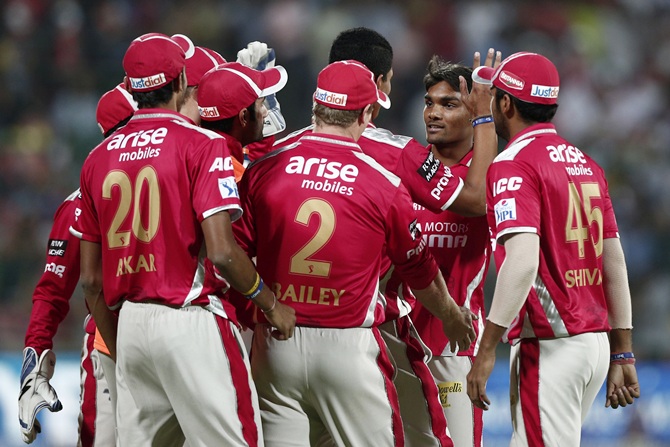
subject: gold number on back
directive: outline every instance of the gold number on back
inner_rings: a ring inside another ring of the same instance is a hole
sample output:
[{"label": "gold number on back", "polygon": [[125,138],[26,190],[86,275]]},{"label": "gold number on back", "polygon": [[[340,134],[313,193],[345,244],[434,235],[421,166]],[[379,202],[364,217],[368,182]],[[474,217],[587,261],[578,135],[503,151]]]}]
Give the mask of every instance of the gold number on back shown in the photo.
[{"label": "gold number on back", "polygon": [[[596,256],[601,256],[603,249],[603,214],[601,208],[592,206],[592,198],[601,198],[600,188],[597,183],[580,183],[581,196],[575,183],[569,182],[569,202],[566,226],[566,242],[576,242],[578,245],[578,253],[580,259],[585,257],[585,243],[588,239],[593,244]],[[596,227],[593,237],[589,237],[591,233],[588,228],[595,223]],[[586,216],[587,222],[583,222],[583,214]],[[597,236],[597,240],[593,239]]]},{"label": "gold number on back", "polygon": [[[109,248],[118,248],[130,245],[130,232],[138,239],[143,242],[148,242],[156,235],[159,226],[160,206],[160,189],[156,171],[150,166],[145,166],[139,172],[134,184],[134,193],[131,179],[126,172],[117,170],[110,171],[104,179],[102,187],[102,194],[104,199],[111,200],[114,187],[118,187],[118,194],[119,198],[117,210],[107,232],[107,239]],[[132,203],[132,218],[131,231],[121,230],[121,227],[126,220],[131,209]],[[146,192],[146,209],[140,207],[142,194]],[[147,224],[146,229],[142,222],[143,211],[148,213],[145,220]]]},{"label": "gold number on back", "polygon": [[295,221],[303,225],[308,226],[311,219],[312,215],[316,215],[319,220],[319,226],[316,232],[310,240],[299,250],[291,257],[290,266],[290,273],[324,277],[329,277],[331,266],[331,262],[311,259],[314,254],[327,244],[334,232],[336,221],[336,216],[333,208],[326,200],[315,198],[311,198],[302,203],[296,214]]}]

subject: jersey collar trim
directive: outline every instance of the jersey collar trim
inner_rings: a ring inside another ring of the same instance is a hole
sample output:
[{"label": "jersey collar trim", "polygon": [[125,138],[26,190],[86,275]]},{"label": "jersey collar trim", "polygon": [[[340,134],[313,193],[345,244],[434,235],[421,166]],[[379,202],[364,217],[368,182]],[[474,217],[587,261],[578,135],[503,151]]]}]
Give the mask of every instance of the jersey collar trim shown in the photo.
[{"label": "jersey collar trim", "polygon": [[317,134],[313,133],[311,134],[307,134],[300,138],[300,140],[311,141],[336,145],[343,146],[348,148],[355,149],[362,152],[362,150],[358,144],[349,138],[332,135],[322,134]]},{"label": "jersey collar trim", "polygon": [[171,111],[166,109],[154,108],[150,108],[146,109],[141,109],[135,112],[131,120],[132,121],[143,119],[174,119],[190,124],[194,124],[191,120],[175,111]]}]

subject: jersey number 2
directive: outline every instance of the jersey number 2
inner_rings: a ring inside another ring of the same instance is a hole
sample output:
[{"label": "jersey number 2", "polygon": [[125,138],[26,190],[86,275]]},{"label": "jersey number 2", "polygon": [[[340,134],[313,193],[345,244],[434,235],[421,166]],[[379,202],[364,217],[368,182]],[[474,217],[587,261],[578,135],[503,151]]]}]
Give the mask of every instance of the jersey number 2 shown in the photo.
[{"label": "jersey number 2", "polygon": [[327,244],[334,232],[336,221],[335,212],[331,204],[322,199],[314,198],[310,198],[303,202],[300,206],[296,214],[295,221],[300,224],[308,226],[312,216],[315,215],[319,218],[319,225],[316,232],[306,244],[291,257],[290,266],[290,273],[313,276],[326,277],[330,276],[331,262],[311,259],[314,254]]},{"label": "jersey number 2", "polygon": [[[601,193],[597,183],[580,183],[581,196],[574,182],[569,182],[569,201],[568,212],[565,231],[566,231],[566,242],[576,242],[578,246],[579,259],[585,258],[585,241],[591,240],[597,257],[601,256],[603,249],[603,215],[602,210],[598,207],[593,207],[592,202],[593,198],[600,199]],[[595,234],[591,235],[590,227],[593,223],[597,226]],[[582,221],[585,214],[587,221]]]},{"label": "jersey number 2", "polygon": [[[134,185],[126,172],[117,170],[110,171],[105,178],[102,187],[104,199],[111,200],[114,187],[118,187],[119,197],[118,207],[106,236],[109,248],[118,248],[128,246],[130,242],[130,232],[141,242],[149,242],[156,234],[158,230],[160,214],[160,189],[157,174],[153,167],[145,166],[138,172]],[[146,207],[147,215],[142,219],[141,198],[146,185]],[[131,231],[120,229],[130,213],[132,213]],[[147,223],[146,228],[143,223],[143,219]]]}]

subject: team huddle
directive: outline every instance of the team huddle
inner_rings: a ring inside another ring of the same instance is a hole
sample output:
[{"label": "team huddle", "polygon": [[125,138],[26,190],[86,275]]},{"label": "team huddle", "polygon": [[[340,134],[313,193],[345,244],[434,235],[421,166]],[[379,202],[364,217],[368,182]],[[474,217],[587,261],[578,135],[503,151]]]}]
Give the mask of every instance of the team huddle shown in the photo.
[{"label": "team huddle", "polygon": [[[252,41],[231,63],[214,50],[197,46],[185,35],[144,34],[131,42],[123,58],[124,80],[100,98],[96,118],[105,139],[90,152],[81,169],[80,186],[57,210],[47,250],[47,267],[35,290],[25,345],[19,399],[19,421],[24,442],[31,443],[41,430],[36,414],[43,408],[58,412],[63,407],[50,382],[56,363],[52,340],[80,283],[89,313],[82,351],[79,446],[483,446],[483,412],[491,405],[485,391],[500,340],[511,343],[510,398],[513,431],[511,446],[579,445],[583,422],[603,382],[607,381],[606,406],[627,406],[640,396],[632,345],[632,316],[625,260],[603,170],[579,148],[560,137],[551,121],[558,107],[559,75],[552,62],[537,53],[519,52],[504,59],[491,48],[483,59],[475,52],[472,67],[431,57],[424,77],[426,145],[373,125],[381,110],[390,108],[393,50],[385,37],[367,27],[342,30],[331,44],[328,64],[318,75],[310,125],[279,139],[286,126],[277,95],[290,79],[267,44]],[[490,311],[484,309],[484,281],[493,255],[498,274]],[[242,335],[246,328],[254,335],[246,345]],[[498,154],[498,137],[508,142]]]}]

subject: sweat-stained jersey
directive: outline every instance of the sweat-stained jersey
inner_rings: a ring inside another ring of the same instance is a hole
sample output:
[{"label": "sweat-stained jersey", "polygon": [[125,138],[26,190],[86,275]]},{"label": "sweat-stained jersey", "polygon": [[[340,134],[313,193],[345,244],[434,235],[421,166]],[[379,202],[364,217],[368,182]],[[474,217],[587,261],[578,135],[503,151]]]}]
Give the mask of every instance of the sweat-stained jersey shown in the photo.
[{"label": "sweat-stained jersey", "polygon": [[220,300],[222,282],[215,279],[211,263],[205,262],[201,221],[217,212],[228,211],[233,221],[242,214],[230,154],[223,137],[194,125],[180,114],[162,109],[141,109],[135,113],[127,125],[105,140],[90,153],[83,166],[81,176],[82,211],[73,228],[85,240],[102,244],[103,291],[108,307],[117,309],[123,300],[138,302],[149,301],[170,306],[202,305],[224,317],[234,317],[230,305]]},{"label": "sweat-stained jersey", "polygon": [[[32,297],[33,305],[25,338],[25,346],[35,348],[38,354],[47,349],[53,349],[53,339],[60,324],[66,316],[69,310],[69,301],[78,283],[80,274],[79,239],[69,233],[69,228],[74,220],[78,202],[76,199],[79,193],[79,189],[69,196],[57,209],[48,241],[46,263],[44,272],[37,284]],[[91,320],[86,329],[91,334],[95,332],[95,327]]]},{"label": "sweat-stained jersey", "polygon": [[[536,124],[519,133],[495,159],[487,173],[487,216],[494,238],[499,244],[504,236],[519,232],[536,233],[540,236],[540,261],[539,270],[529,295],[519,315],[510,326],[506,338],[512,341],[521,338],[555,338],[609,330],[606,301],[602,281],[602,252],[604,239],[618,237],[618,230],[603,170],[588,156],[558,135],[553,124]],[[503,245],[498,245],[494,253],[498,269],[504,259]]]},{"label": "sweat-stained jersey", "polygon": [[[311,133],[304,136],[296,143],[273,152],[250,165],[240,184],[240,193],[245,214],[234,228],[241,247],[252,257],[256,257],[257,271],[280,300],[296,309],[297,325],[330,328],[372,327],[384,320],[383,309],[377,304],[384,299],[379,295],[379,276],[383,251],[399,270],[407,274],[411,287],[426,288],[436,276],[438,268],[433,259],[422,247],[410,198],[399,179],[365,154],[353,140],[329,135]],[[254,319],[261,322],[262,315],[257,312]]]},{"label": "sweat-stained jersey", "polygon": [[[445,279],[448,290],[458,305],[468,307],[480,320],[472,320],[477,340],[467,351],[459,351],[457,355],[476,355],[479,337],[485,320],[483,287],[490,259],[490,243],[489,230],[486,216],[466,217],[447,210],[440,213],[434,213],[415,203],[423,242],[436,260]],[[434,355],[452,356],[448,339],[444,333],[442,323],[418,302],[410,315],[420,336]],[[457,178],[465,178],[473,155],[472,150],[458,163],[449,168]],[[430,146],[424,150],[430,152]]]}]

